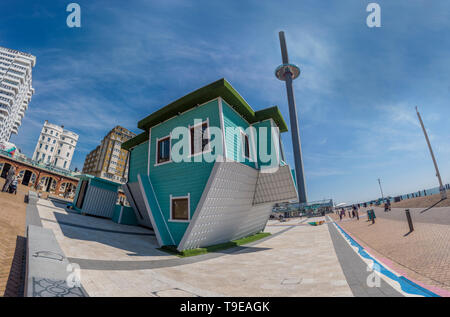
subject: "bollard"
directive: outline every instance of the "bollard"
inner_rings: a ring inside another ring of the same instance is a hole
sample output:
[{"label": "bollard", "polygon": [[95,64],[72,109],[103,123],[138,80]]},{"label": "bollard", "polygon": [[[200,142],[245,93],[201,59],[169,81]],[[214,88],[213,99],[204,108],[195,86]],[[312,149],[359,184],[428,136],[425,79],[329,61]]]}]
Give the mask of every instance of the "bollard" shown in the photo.
[{"label": "bollard", "polygon": [[414,230],[414,229],[411,216],[410,214],[410,210],[408,209],[405,210],[408,223],[410,231],[411,232],[415,231]]}]

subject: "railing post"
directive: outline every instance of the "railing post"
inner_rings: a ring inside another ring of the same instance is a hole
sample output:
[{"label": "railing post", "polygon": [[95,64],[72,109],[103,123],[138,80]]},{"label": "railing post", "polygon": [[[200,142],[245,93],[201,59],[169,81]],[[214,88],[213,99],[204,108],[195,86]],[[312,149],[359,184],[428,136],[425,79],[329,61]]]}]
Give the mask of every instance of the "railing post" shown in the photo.
[{"label": "railing post", "polygon": [[411,216],[410,211],[410,209],[407,209],[405,210],[408,223],[410,231],[411,232],[415,231],[414,230],[414,229]]}]

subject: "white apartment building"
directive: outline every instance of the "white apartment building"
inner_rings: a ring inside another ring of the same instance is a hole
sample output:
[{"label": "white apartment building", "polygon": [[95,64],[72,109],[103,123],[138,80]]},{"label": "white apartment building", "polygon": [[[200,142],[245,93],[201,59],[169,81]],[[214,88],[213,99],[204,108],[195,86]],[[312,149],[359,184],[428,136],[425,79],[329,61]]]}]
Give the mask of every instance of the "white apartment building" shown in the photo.
[{"label": "white apartment building", "polygon": [[33,155],[33,160],[59,168],[69,170],[73,156],[78,140],[79,136],[75,133],[64,129],[64,126],[59,126],[45,121]]},{"label": "white apartment building", "polygon": [[17,134],[23,118],[34,93],[32,86],[32,69],[36,63],[36,57],[32,55],[3,47],[0,47],[0,142],[9,142],[12,133]]}]

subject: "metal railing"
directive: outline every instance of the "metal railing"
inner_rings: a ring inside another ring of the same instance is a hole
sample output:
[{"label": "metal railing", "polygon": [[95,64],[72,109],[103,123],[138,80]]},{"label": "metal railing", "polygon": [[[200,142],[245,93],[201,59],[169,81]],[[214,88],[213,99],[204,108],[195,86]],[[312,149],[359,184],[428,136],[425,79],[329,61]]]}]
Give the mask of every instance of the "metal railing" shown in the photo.
[{"label": "metal railing", "polygon": [[5,156],[15,161],[21,162],[31,166],[34,167],[54,173],[75,178],[76,174],[68,170],[66,170],[56,167],[52,166],[48,164],[43,164],[34,160],[27,158],[23,158],[19,156],[14,156],[7,152],[3,150],[0,150],[0,155]]}]

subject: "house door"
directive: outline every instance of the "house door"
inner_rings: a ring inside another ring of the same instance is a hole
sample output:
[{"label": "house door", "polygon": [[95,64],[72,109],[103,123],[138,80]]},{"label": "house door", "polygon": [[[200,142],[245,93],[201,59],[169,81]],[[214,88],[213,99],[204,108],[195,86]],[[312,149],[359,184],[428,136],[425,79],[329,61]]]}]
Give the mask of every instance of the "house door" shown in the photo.
[{"label": "house door", "polygon": [[84,201],[88,186],[88,181],[85,180],[84,182],[83,180],[80,189],[80,190],[77,201],[76,206],[78,209],[82,209]]}]

